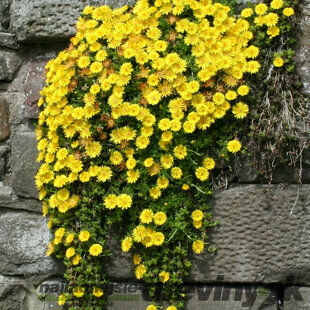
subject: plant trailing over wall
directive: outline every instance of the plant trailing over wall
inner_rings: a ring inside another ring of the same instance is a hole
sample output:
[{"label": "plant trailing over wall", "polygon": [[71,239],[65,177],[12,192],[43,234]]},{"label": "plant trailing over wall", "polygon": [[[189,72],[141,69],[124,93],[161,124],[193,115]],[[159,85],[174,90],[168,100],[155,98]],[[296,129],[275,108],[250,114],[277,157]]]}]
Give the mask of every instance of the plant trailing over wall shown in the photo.
[{"label": "plant trailing over wall", "polygon": [[[70,309],[103,309],[106,302],[103,288],[108,282],[105,271],[109,266],[110,255],[109,240],[115,229],[123,252],[131,252],[136,278],[144,281],[149,287],[150,296],[154,297],[157,286],[163,286],[164,297],[171,303],[167,310],[184,309],[185,299],[181,289],[184,277],[188,275],[192,264],[188,256],[191,251],[199,255],[206,250],[213,251],[208,242],[208,228],[215,225],[206,201],[212,190],[209,179],[217,165],[242,149],[240,130],[249,111],[259,114],[263,98],[257,98],[252,76],[263,78],[265,73],[258,75],[265,61],[274,61],[274,74],[279,75],[288,54],[279,52],[279,57],[263,52],[266,46],[288,30],[286,25],[291,22],[294,11],[281,0],[273,0],[269,6],[262,3],[242,11],[239,17],[234,17],[229,6],[209,1],[181,0],[151,1],[139,0],[133,8],[127,6],[113,10],[107,6],[85,8],[77,24],[77,33],[68,48],[47,64],[46,87],[42,90],[39,105],[43,107],[36,130],[39,153],[38,160],[43,162],[35,179],[43,204],[43,215],[49,215],[48,225],[55,235],[48,248],[48,255],[54,254],[64,261],[67,268],[65,276],[69,284],[68,291],[59,297],[59,305],[68,304]],[[154,303],[146,309],[151,310],[162,308]]]}]

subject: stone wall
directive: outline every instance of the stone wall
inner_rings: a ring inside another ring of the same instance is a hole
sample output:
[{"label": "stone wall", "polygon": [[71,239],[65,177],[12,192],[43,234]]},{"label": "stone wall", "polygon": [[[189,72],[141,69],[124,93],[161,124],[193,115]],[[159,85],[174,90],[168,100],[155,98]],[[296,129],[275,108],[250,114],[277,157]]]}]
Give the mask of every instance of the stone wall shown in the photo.
[{"label": "stone wall", "polygon": [[[44,67],[48,59],[52,58],[67,45],[68,39],[74,32],[74,25],[80,11],[87,4],[105,4],[105,0],[0,0],[0,310],[30,310],[59,309],[56,296],[66,287],[62,278],[63,266],[53,259],[45,256],[46,246],[50,237],[38,200],[33,176],[38,168],[33,122],[38,114],[36,102],[44,82]],[[221,310],[228,309],[287,310],[310,309],[310,150],[306,149],[302,157],[303,173],[303,185],[297,185],[292,168],[284,167],[278,169],[271,185],[265,184],[247,163],[243,163],[226,191],[220,191],[215,194],[213,206],[214,219],[222,223],[210,232],[212,245],[218,247],[217,252],[195,257],[192,271],[186,282],[190,310],[208,309]],[[114,258],[109,270],[113,283],[105,290],[109,295],[109,309],[144,309],[148,299],[142,285],[135,283],[128,255],[121,253],[118,245],[113,245]],[[308,40],[310,31],[310,1],[303,5],[304,15],[301,24],[303,32],[300,37],[297,57],[299,70],[303,79],[306,93],[310,93],[310,49]],[[109,0],[110,5],[120,6],[127,0]]]}]

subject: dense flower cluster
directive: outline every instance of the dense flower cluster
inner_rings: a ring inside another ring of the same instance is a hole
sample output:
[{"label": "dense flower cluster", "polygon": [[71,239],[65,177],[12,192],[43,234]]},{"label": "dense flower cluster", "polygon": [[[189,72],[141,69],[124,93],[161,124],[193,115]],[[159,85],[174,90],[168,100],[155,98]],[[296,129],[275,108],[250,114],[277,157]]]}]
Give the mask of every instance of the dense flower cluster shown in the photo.
[{"label": "dense flower cluster", "polygon": [[[38,160],[43,162],[36,176],[36,182],[43,205],[43,213],[49,215],[49,227],[54,229],[54,238],[49,245],[48,255],[55,253],[64,259],[68,268],[69,292],[59,297],[59,305],[67,302],[75,308],[100,305],[100,297],[104,296],[103,286],[106,282],[98,257],[108,256],[104,225],[109,229],[116,223],[125,227],[120,246],[124,252],[133,251],[136,279],[143,279],[148,283],[172,283],[167,291],[173,305],[166,308],[170,310],[183,308],[182,293],[175,293],[191,265],[186,256],[189,249],[200,255],[208,244],[206,228],[212,225],[208,208],[203,200],[211,193],[208,183],[212,171],[225,152],[237,153],[242,147],[240,141],[232,136],[222,137],[223,143],[211,139],[209,133],[218,121],[228,118],[233,121],[245,118],[249,112],[249,106],[244,101],[250,90],[244,81],[246,74],[256,74],[260,68],[258,60],[259,48],[250,43],[254,34],[250,31],[251,22],[265,28],[271,38],[281,33],[277,25],[280,16],[274,10],[282,10],[285,17],[295,13],[289,8],[283,8],[283,0],[273,0],[270,6],[259,4],[253,9],[245,8],[239,18],[231,16],[229,7],[216,2],[189,0],[139,0],[133,8],[125,6],[114,10],[107,6],[85,8],[77,24],[77,32],[68,48],[47,64],[46,86],[42,91],[38,106],[43,106],[36,132],[39,153]],[[279,57],[274,61],[275,67],[283,64]],[[92,271],[96,273],[96,279],[87,280]],[[156,305],[149,305],[148,310],[158,309]]]}]

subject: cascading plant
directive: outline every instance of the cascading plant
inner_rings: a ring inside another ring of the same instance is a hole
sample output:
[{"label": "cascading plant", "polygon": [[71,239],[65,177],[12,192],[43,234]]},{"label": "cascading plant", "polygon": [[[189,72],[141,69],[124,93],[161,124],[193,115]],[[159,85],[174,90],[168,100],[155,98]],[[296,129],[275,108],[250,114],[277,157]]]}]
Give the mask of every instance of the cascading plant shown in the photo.
[{"label": "cascading plant", "polygon": [[[66,267],[65,277],[68,282],[68,290],[59,296],[59,305],[67,304],[70,309],[104,309],[106,302],[104,287],[108,282],[106,271],[109,267],[110,255],[109,240],[116,228],[122,251],[132,253],[135,277],[148,284],[150,296],[154,298],[157,287],[163,287],[164,298],[170,303],[166,310],[184,309],[185,301],[181,286],[191,267],[189,253],[201,254],[205,250],[214,251],[208,242],[208,228],[217,224],[212,219],[207,199],[212,193],[209,178],[219,163],[229,159],[229,155],[241,151],[242,145],[236,133],[251,108],[249,98],[251,90],[246,81],[249,76],[258,73],[261,66],[258,60],[260,48],[255,46],[252,28],[257,27],[271,39],[280,35],[279,20],[288,19],[294,14],[293,8],[285,6],[283,0],[273,0],[269,6],[264,3],[243,9],[240,16],[233,16],[229,6],[217,2],[188,0],[139,0],[134,7],[126,6],[114,10],[107,6],[85,8],[77,23],[77,31],[68,48],[46,65],[46,85],[42,91],[38,105],[43,107],[36,129],[39,153],[38,160],[43,162],[36,176],[36,182],[43,205],[43,215],[49,215],[48,227],[53,230],[54,237],[48,246],[47,256],[53,254],[63,261]],[[162,309],[155,301],[146,310]],[[279,56],[275,61],[275,66],[283,66],[283,59]]]}]

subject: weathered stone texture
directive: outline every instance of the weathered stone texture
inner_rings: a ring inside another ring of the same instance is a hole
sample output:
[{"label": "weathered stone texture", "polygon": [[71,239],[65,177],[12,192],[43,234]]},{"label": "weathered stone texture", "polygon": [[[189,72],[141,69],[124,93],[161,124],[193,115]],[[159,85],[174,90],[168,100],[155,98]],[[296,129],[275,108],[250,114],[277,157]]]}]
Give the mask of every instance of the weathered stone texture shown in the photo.
[{"label": "weathered stone texture", "polygon": [[0,3],[0,31],[2,30],[6,30],[9,26],[9,21],[10,17],[9,13],[11,0],[1,0]]},{"label": "weathered stone texture", "polygon": [[[0,146],[0,180],[2,180],[4,178],[6,170],[6,158],[7,148],[4,144],[3,146]],[[1,186],[0,188],[0,193],[1,191]]]},{"label": "weathered stone texture", "polygon": [[0,46],[5,47],[11,48],[13,49],[17,49],[19,48],[19,44],[16,42],[15,38],[15,34],[9,33],[0,32]]},{"label": "weathered stone texture", "polygon": [[28,72],[24,86],[25,96],[26,94],[25,107],[25,117],[33,119],[37,118],[40,110],[37,104],[40,97],[40,93],[39,93],[42,89],[45,83],[45,67],[47,61],[40,60],[42,61],[34,61],[30,63]]},{"label": "weathered stone texture", "polygon": [[13,52],[1,51],[0,56],[0,80],[7,81],[12,81],[16,72],[19,68],[22,62],[20,58],[17,54]]},{"label": "weathered stone texture", "polygon": [[25,212],[15,211],[17,212],[4,212],[0,214],[0,273],[4,275],[15,275],[52,274],[57,273],[57,264],[50,258],[45,255],[47,245],[51,236],[46,224],[41,215],[32,214]]},{"label": "weathered stone texture", "polygon": [[[57,0],[53,1],[41,0],[36,1],[26,0],[14,0],[12,6],[12,28],[14,33],[16,33],[18,41],[36,41],[40,40],[51,41],[63,41],[74,35],[75,31],[75,25],[78,17],[86,5],[100,6],[106,4],[106,0]],[[111,5],[117,7],[121,6],[127,3],[127,2],[123,0],[119,1],[114,0],[107,2]]]},{"label": "weathered stone texture", "polygon": [[290,286],[285,289],[284,294],[284,298],[283,303],[284,305],[283,310],[309,310],[310,308],[310,287]]},{"label": "weathered stone texture", "polygon": [[31,197],[36,198],[38,194],[35,183],[35,179],[34,179],[36,172],[39,167],[39,163],[36,162],[37,152],[36,148],[37,144],[35,137],[34,132],[23,131],[19,131],[14,133],[12,137],[12,155],[11,159],[12,179],[12,184],[15,194],[19,196],[26,197]]},{"label": "weathered stone texture", "polygon": [[10,134],[10,130],[9,119],[10,115],[9,110],[9,105],[8,101],[4,99],[0,99],[0,141],[2,141],[8,138]]}]

